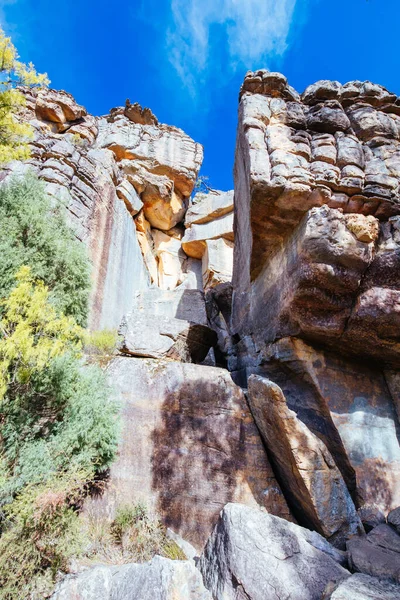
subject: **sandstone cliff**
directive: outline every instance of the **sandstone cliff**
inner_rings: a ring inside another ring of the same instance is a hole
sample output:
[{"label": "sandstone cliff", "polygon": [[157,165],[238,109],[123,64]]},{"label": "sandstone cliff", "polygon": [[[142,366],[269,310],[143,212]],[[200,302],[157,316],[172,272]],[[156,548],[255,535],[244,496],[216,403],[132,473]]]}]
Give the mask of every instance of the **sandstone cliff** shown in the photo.
[{"label": "sandstone cliff", "polygon": [[[66,203],[77,237],[87,245],[94,268],[90,328],[118,327],[122,338],[117,357],[107,369],[120,398],[124,425],[120,450],[103,493],[88,500],[86,509],[111,519],[118,505],[141,500],[159,512],[165,523],[203,552],[199,565],[213,599],[349,598],[354,588],[374,590],[369,598],[395,598],[399,588],[392,582],[380,584],[376,576],[400,582],[398,516],[400,501],[400,333],[399,324],[400,274],[400,98],[371,82],[317,82],[298,95],[283,75],[262,70],[247,74],[240,92],[234,191],[192,194],[202,161],[202,147],[179,129],[159,123],[151,111],[129,102],[102,117],[92,117],[67,92],[24,90],[27,101],[24,117],[35,127],[31,161],[7,165],[2,178],[34,169],[54,199]],[[209,598],[195,570],[154,561],[141,571],[104,569],[61,585],[55,598],[79,598],[102,577],[101,588],[124,600],[129,577],[156,579],[166,572],[165,598]],[[359,580],[348,568],[364,573]]]},{"label": "sandstone cliff", "polygon": [[[231,333],[237,341],[228,361],[236,380],[245,385],[250,374],[264,375],[282,388],[284,407],[300,420],[289,436],[300,438],[304,425],[316,438],[311,454],[323,443],[342,475],[357,507],[366,503],[375,503],[386,512],[400,503],[400,462],[397,377],[399,358],[398,299],[400,295],[397,231],[399,221],[400,135],[399,99],[377,84],[353,82],[341,86],[338,82],[320,81],[298,94],[281,74],[261,71],[247,74],[240,93],[239,122],[235,167],[235,247]],[[292,478],[275,457],[275,466],[299,516],[311,507],[313,501],[295,493]],[[276,436],[269,428],[263,438],[274,457],[285,419],[278,417]],[[261,413],[253,385],[250,389],[250,402],[260,428],[268,428],[266,409]],[[264,401],[276,403],[272,384],[265,382]],[[329,502],[329,498],[322,498],[315,487],[314,502]],[[320,471],[313,459],[305,471]],[[302,471],[298,473],[303,486],[310,475]]]}]

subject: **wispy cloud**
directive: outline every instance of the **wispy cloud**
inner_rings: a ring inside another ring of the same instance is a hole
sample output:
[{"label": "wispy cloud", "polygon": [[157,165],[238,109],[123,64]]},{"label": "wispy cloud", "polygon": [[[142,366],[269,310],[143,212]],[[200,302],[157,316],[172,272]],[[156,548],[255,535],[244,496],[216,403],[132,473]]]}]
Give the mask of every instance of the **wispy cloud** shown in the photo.
[{"label": "wispy cloud", "polygon": [[226,38],[228,61],[227,69],[233,71],[244,65],[250,69],[256,62],[259,66],[264,61],[283,54],[287,46],[287,40],[295,6],[297,0],[171,0],[172,23],[167,32],[167,48],[171,63],[186,86],[195,94],[198,84],[206,81],[208,68],[212,68],[212,58],[209,53],[213,26],[218,25],[224,28]]}]

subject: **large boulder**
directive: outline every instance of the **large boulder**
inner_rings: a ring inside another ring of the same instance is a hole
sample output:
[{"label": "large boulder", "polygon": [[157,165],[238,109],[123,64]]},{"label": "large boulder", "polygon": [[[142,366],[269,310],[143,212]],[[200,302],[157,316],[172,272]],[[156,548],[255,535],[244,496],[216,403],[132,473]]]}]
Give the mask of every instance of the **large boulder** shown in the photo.
[{"label": "large boulder", "polygon": [[297,520],[318,531],[336,545],[344,548],[346,539],[350,537],[364,532],[363,528],[352,499],[341,474],[325,444],[297,417],[296,413],[288,408],[284,394],[278,386],[269,380],[253,374],[249,379],[248,397],[251,410],[267,448],[275,469],[287,498],[291,501]]},{"label": "large boulder", "polygon": [[395,528],[398,533],[400,534],[400,507],[397,507],[390,512],[387,517],[387,521],[391,526]]},{"label": "large boulder", "polygon": [[[258,349],[258,363],[256,367],[250,366],[248,372],[256,372],[269,378],[282,389],[289,409],[295,412],[297,416],[325,445],[339,469],[357,507],[374,504],[385,514],[399,505],[400,499],[400,447],[398,435],[399,421],[382,371],[370,363],[361,363],[308,344],[297,338],[284,338],[274,343]],[[251,347],[248,351],[248,362],[251,362]]]},{"label": "large boulder", "polygon": [[223,369],[180,362],[128,357],[114,359],[107,371],[120,400],[123,429],[117,460],[111,467],[110,476],[104,495],[87,501],[86,509],[99,517],[112,519],[118,505],[141,502],[159,514],[165,524],[199,549],[203,547],[224,505],[232,501],[254,506],[261,505],[274,514],[290,519],[290,513],[271,468],[256,426],[249,410],[242,390],[233,383],[228,372]]},{"label": "large boulder", "polygon": [[256,509],[236,504],[228,504],[221,513],[220,518],[200,558],[199,567],[203,575],[204,584],[210,591],[215,600],[234,600],[240,598],[248,600],[279,600],[283,598],[292,598],[298,600],[320,600],[328,582],[339,582],[350,576],[349,572],[339,564],[343,559],[342,555],[318,534]]},{"label": "large boulder", "polygon": [[204,296],[201,291],[186,288],[169,291],[153,288],[143,292],[136,292],[131,311],[124,316],[119,331],[123,338],[120,347],[121,352],[129,355],[156,358],[167,358],[198,363],[203,361],[211,347],[216,344],[217,335],[208,325]]},{"label": "large boulder", "polygon": [[342,582],[332,591],[329,588],[323,596],[323,600],[398,600],[400,597],[400,586],[392,583],[386,580],[383,580],[363,574],[356,573]]},{"label": "large boulder", "polygon": [[381,524],[372,530],[368,535],[358,539],[350,540],[347,544],[350,565],[353,570],[377,577],[390,579],[400,584],[400,536],[394,529],[387,525]]},{"label": "large boulder", "polygon": [[77,575],[66,577],[56,588],[50,600],[208,600],[212,600],[210,593],[204,587],[200,573],[190,561],[176,561],[156,556],[150,562],[142,564],[127,564],[116,566],[107,566],[103,565],[88,569]]},{"label": "large boulder", "polygon": [[198,192],[195,196],[191,205],[187,211],[185,217],[185,227],[189,227],[194,224],[203,224],[214,220],[228,213],[233,212],[233,205],[234,191],[232,190],[226,192],[213,190],[206,194]]}]

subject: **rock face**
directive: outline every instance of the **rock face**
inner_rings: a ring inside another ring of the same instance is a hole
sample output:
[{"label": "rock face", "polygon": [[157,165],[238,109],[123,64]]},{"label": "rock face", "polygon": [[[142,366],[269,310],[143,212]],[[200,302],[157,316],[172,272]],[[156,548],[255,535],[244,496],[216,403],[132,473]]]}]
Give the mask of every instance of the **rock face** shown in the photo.
[{"label": "rock face", "polygon": [[381,524],[374,528],[368,535],[358,539],[350,540],[347,544],[350,565],[353,570],[377,577],[390,579],[400,584],[400,536],[394,529],[387,525]]},{"label": "rock face", "polygon": [[122,357],[116,359],[109,368],[109,375],[120,396],[123,425],[123,435],[118,458],[111,468],[110,478],[105,494],[92,502],[88,509],[112,518],[117,505],[141,501],[160,514],[167,526],[198,548],[202,548],[218,517],[219,512],[227,502],[240,502],[252,506],[263,505],[272,513],[290,519],[290,513],[272,471],[257,429],[246,403],[242,390],[234,384],[226,370],[212,367],[169,361]]},{"label": "rock face", "polygon": [[400,592],[400,587],[386,580],[382,580],[362,574],[356,573],[339,584],[333,592],[323,596],[325,600],[398,600]]},{"label": "rock face", "polygon": [[[233,323],[235,333],[248,333],[257,330],[263,294],[253,289],[262,281],[278,305],[286,292],[273,290],[274,282],[285,276],[294,281],[289,288],[298,289],[292,300],[290,293],[277,311],[283,322],[291,301],[301,334],[325,342],[336,336],[343,349],[358,354],[374,355],[374,343],[381,345],[381,360],[388,359],[396,363],[398,354],[395,341],[398,282],[394,262],[398,253],[394,233],[400,210],[398,191],[399,163],[399,116],[395,97],[380,86],[355,82],[342,86],[336,82],[320,82],[308,88],[301,97],[287,83],[284,77],[263,71],[247,75],[242,87],[235,168],[236,228]],[[329,310],[326,321],[318,308],[318,301]],[[289,273],[295,261],[298,266],[298,281]],[[379,243],[377,222],[371,216],[381,220]],[[310,227],[314,231],[313,242],[309,237]],[[332,209],[316,210],[324,204]],[[378,263],[371,265],[374,252]],[[277,326],[272,318],[269,327]],[[350,323],[344,322],[351,312]],[[277,251],[283,254],[274,260]]]},{"label": "rock face", "polygon": [[258,600],[288,598],[299,600],[320,600],[328,582],[338,583],[351,575],[339,563],[343,557],[318,534],[258,510],[236,504],[228,504],[222,512],[219,520],[200,558],[199,567],[203,575],[204,583],[215,600],[230,600],[239,599]]},{"label": "rock face", "polygon": [[[33,168],[45,183],[49,194],[67,205],[71,222],[78,238],[88,246],[93,266],[93,286],[90,326],[95,329],[118,326],[124,313],[130,311],[135,291],[145,289],[152,283],[164,289],[173,289],[185,281],[188,288],[203,289],[201,260],[190,259],[182,250],[183,224],[191,193],[202,162],[202,147],[177,128],[159,123],[151,111],[127,101],[125,108],[112,109],[105,117],[93,117],[66,92],[51,90],[34,90],[23,88],[26,99],[23,118],[33,126],[32,157],[26,164],[12,163],[2,171],[3,180],[10,172],[21,173]],[[221,196],[221,201],[210,205],[206,218],[211,226],[214,219],[231,212],[230,235],[232,239],[233,192]],[[215,273],[223,269],[221,277],[231,277],[233,247],[223,248],[222,267],[212,248],[210,260]],[[225,267],[227,254],[231,259]]]},{"label": "rock face", "polygon": [[209,289],[221,283],[230,282],[232,278],[233,256],[233,191],[225,192],[211,190],[208,194],[199,193],[195,196],[192,204],[185,215],[185,224],[186,230],[182,240],[182,248],[189,257],[202,260],[202,272],[204,289]]},{"label": "rock face", "polygon": [[178,288],[172,291],[163,291],[156,287],[143,292],[137,292],[131,310],[124,318],[118,332],[124,337],[119,349],[125,354],[154,358],[171,358],[188,362],[200,363],[204,360],[210,350],[216,343],[217,335],[208,325],[204,295],[200,290]]},{"label": "rock face", "polygon": [[[249,397],[253,412],[281,478],[282,489],[301,525],[310,523],[309,507],[318,508],[313,497],[327,507],[334,490],[347,488],[356,509],[373,505],[385,514],[400,504],[400,480],[399,409],[400,323],[398,317],[398,298],[400,294],[398,232],[400,213],[400,100],[383,88],[365,81],[343,84],[321,80],[299,95],[281,74],[259,71],[247,74],[240,93],[239,118],[235,165],[235,237],[231,318],[227,330],[231,345],[227,344],[227,363],[235,380],[245,386],[253,373],[272,381],[254,401]],[[312,493],[312,474],[321,478],[329,473],[320,493]],[[329,528],[327,514],[313,526],[328,535],[320,526],[323,521]],[[337,469],[343,478],[338,486]],[[334,468],[329,470],[323,455]],[[346,512],[344,500],[338,504]]]},{"label": "rock face", "polygon": [[[112,520],[117,506],[144,501],[174,532],[204,552],[199,563],[209,592],[205,591],[192,563],[174,563],[158,558],[146,565],[100,566],[68,579],[56,590],[55,600],[86,598],[183,598],[223,600],[393,598],[392,584],[369,577],[399,579],[400,433],[400,98],[373,83],[318,81],[299,95],[281,74],[262,70],[247,74],[240,92],[234,191],[209,190],[191,197],[202,162],[202,147],[178,128],[159,123],[152,111],[129,101],[102,117],[93,117],[66,92],[22,89],[27,101],[21,116],[35,128],[30,161],[9,164],[1,171],[1,181],[33,169],[44,182],[50,195],[66,204],[77,238],[87,245],[93,265],[90,328],[121,328],[120,354],[107,369],[121,400],[123,432],[119,453],[102,496],[89,498],[85,508]],[[346,543],[351,568],[363,574],[351,576],[341,565]]]},{"label": "rock face", "polygon": [[57,586],[51,600],[194,600],[212,600],[211,595],[204,587],[200,573],[190,561],[175,561],[157,556],[149,562],[142,564],[126,564],[118,566],[98,566],[87,570],[76,576],[70,576]]},{"label": "rock face", "polygon": [[255,370],[265,375],[281,387],[289,407],[297,416],[326,446],[336,463],[357,506],[376,504],[385,514],[399,504],[400,496],[399,478],[400,470],[400,453],[398,433],[398,419],[382,372],[373,366],[341,358],[331,352],[324,351],[311,346],[296,338],[284,338],[260,350],[259,358],[260,363]]},{"label": "rock face", "polygon": [[288,407],[282,391],[278,386],[267,379],[252,375],[249,379],[249,403],[257,425],[273,461],[274,469],[291,499],[291,506],[307,525],[322,534],[334,544],[344,548],[346,539],[364,531],[352,499],[340,472],[324,443],[308,429],[306,425]]},{"label": "rock face", "polygon": [[392,510],[388,515],[387,520],[390,525],[395,528],[398,533],[400,534],[400,507],[397,508]]}]

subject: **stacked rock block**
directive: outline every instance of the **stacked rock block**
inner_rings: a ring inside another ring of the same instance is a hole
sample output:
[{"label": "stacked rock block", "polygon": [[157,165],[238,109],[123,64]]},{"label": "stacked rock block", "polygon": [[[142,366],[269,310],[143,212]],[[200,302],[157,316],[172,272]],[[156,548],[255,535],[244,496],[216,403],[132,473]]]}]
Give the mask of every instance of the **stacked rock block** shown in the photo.
[{"label": "stacked rock block", "polygon": [[[299,95],[281,74],[259,71],[247,74],[241,89],[235,168],[235,235],[231,339],[227,363],[236,381],[249,388],[249,402],[288,502],[298,520],[332,539],[356,526],[353,509],[373,504],[386,513],[400,504],[399,388],[400,347],[399,192],[400,168],[400,99],[382,87],[368,82],[316,82]],[[329,534],[326,513],[338,520]]]},{"label": "stacked rock block", "polygon": [[[191,207],[191,196],[203,158],[203,148],[178,128],[159,123],[151,110],[127,101],[125,107],[116,107],[103,117],[93,117],[66,92],[51,90],[34,90],[22,88],[26,101],[22,117],[33,126],[32,157],[26,164],[14,163],[6,167],[3,177],[10,172],[24,172],[30,168],[35,170],[56,202],[62,202],[66,205],[78,239],[87,244],[94,267],[90,325],[94,328],[118,326],[123,314],[131,309],[134,293],[153,285],[165,290],[171,290],[183,284],[185,288],[203,289],[231,279],[233,256],[233,192],[202,194]],[[200,236],[201,251],[192,252]]]}]

